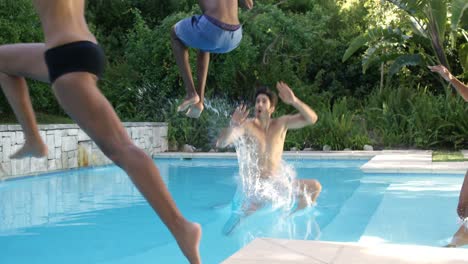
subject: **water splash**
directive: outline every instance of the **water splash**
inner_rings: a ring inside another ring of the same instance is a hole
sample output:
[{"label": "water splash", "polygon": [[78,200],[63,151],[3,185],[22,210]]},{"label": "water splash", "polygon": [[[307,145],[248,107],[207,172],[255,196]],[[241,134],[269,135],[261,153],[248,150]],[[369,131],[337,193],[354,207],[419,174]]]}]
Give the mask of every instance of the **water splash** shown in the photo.
[{"label": "water splash", "polygon": [[281,209],[285,211],[291,211],[296,203],[296,197],[299,190],[296,183],[296,173],[293,167],[283,161],[277,174],[267,178],[262,177],[262,170],[258,153],[257,143],[254,138],[246,136],[240,136],[234,143],[236,150],[239,166],[239,190],[244,204],[239,206],[238,210],[249,210],[246,206],[260,207],[269,206],[273,210]]},{"label": "water splash", "polygon": [[[237,105],[239,103],[236,103],[228,99],[220,98],[212,98],[210,99],[205,99],[204,104],[205,109],[212,112],[218,116],[221,117],[226,118],[230,118],[233,111]],[[248,104],[245,102],[240,102],[243,104]]]}]

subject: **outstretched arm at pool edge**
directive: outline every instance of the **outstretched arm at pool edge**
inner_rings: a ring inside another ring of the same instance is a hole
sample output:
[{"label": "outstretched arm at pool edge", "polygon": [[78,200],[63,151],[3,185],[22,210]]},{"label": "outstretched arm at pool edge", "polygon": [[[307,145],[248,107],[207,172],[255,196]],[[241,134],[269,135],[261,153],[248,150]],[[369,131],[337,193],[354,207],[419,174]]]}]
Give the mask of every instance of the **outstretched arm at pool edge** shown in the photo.
[{"label": "outstretched arm at pool edge", "polygon": [[445,67],[441,65],[436,65],[438,66],[428,66],[428,67],[432,72],[436,72],[440,74],[442,78],[443,78],[447,81],[453,86],[466,102],[468,102],[468,86],[463,83],[451,74]]}]

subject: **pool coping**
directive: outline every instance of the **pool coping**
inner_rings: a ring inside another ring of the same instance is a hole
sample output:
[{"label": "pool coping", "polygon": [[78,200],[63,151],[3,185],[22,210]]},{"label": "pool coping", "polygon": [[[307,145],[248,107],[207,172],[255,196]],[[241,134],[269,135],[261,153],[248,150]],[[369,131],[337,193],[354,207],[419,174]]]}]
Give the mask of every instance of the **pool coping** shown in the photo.
[{"label": "pool coping", "polygon": [[[465,174],[468,169],[468,162],[433,162],[429,158],[432,153],[430,150],[380,150],[376,151],[285,151],[282,156],[289,159],[298,160],[310,159],[315,160],[370,160],[359,168],[365,173],[424,173],[447,174]],[[201,159],[205,158],[214,159],[224,159],[228,158],[233,159],[237,158],[236,152],[196,152],[192,153],[186,152],[164,152],[152,154],[153,159]],[[63,172],[67,170],[57,170],[43,173],[37,173],[4,177],[0,177],[0,182],[30,177],[35,177]],[[112,166],[112,163],[100,166],[74,168],[69,170],[76,170],[98,168]],[[468,150],[462,150],[462,152],[468,159]],[[421,157],[426,160],[421,161]],[[412,159],[407,157],[413,157]]]},{"label": "pool coping", "polygon": [[[398,153],[405,154],[403,153],[413,152],[410,150],[383,150],[379,151],[284,151],[282,156],[286,158],[307,159],[322,159],[326,160],[347,159],[352,159],[350,160],[358,159],[363,160],[370,159],[375,156],[384,153]],[[167,152],[162,153],[153,154],[153,158],[236,158],[237,156],[235,152]]]},{"label": "pool coping", "polygon": [[[365,173],[422,173],[445,174],[465,174],[468,169],[468,161],[460,162],[432,162],[432,150],[382,150],[378,151],[287,151],[282,154],[284,158],[299,160],[309,159],[320,160],[370,160],[359,168]],[[168,152],[155,154],[153,158],[173,158],[186,159],[209,158],[215,159],[232,158],[237,157],[235,152],[196,152],[192,153],[182,152]],[[462,153],[467,157],[468,151],[463,149]]]},{"label": "pool coping", "polygon": [[295,240],[264,238],[257,238],[221,263],[224,264],[290,264],[295,263],[299,264],[303,263],[314,264],[340,264],[357,263],[362,264],[385,263],[399,264],[402,263],[412,263],[416,264],[425,263],[433,263],[456,264],[466,263],[468,256],[468,250],[461,248],[449,248],[425,246],[413,245],[391,244],[384,243],[380,244],[367,244],[352,242],[331,242],[304,240]]}]

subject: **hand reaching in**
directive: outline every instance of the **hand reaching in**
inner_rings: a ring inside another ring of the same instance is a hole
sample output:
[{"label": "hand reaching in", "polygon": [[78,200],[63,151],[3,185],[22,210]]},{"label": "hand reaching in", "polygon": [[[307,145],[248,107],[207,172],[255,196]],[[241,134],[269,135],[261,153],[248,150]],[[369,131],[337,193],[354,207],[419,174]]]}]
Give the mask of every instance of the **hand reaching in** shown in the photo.
[{"label": "hand reaching in", "polygon": [[245,8],[250,9],[248,10],[252,9],[254,4],[253,5],[253,0],[241,0],[241,2]]},{"label": "hand reaching in", "polygon": [[238,126],[242,125],[245,121],[247,119],[249,112],[246,105],[242,104],[241,105],[237,107],[233,114],[231,118],[230,124],[235,127]]},{"label": "hand reaching in", "polygon": [[435,66],[428,66],[428,67],[432,72],[436,72],[440,74],[440,76],[446,80],[446,81],[450,82],[452,79],[453,78],[451,74],[448,70],[447,68],[446,68],[442,65],[437,65]]},{"label": "hand reaching in", "polygon": [[276,87],[279,93],[279,96],[283,102],[289,105],[290,105],[296,102],[297,99],[290,87],[285,83],[281,81],[279,83],[278,81]]}]

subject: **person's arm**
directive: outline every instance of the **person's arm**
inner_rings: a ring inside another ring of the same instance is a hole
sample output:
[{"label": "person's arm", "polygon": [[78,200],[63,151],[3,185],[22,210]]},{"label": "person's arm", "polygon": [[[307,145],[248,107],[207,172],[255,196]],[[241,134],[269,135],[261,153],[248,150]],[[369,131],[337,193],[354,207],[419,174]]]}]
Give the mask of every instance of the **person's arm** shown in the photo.
[{"label": "person's arm", "polygon": [[254,4],[253,5],[253,0],[239,0],[239,3],[245,8],[250,9],[248,10],[252,9]]},{"label": "person's arm", "polygon": [[439,73],[443,79],[444,78],[447,81],[453,86],[466,102],[468,102],[468,86],[463,83],[455,77],[442,65],[439,65],[435,66],[428,66],[431,71]]},{"label": "person's arm", "polygon": [[306,126],[311,125],[317,123],[318,117],[314,110],[313,110],[306,104],[296,97],[291,89],[288,85],[283,82],[277,82],[277,89],[279,92],[279,96],[282,100],[285,103],[292,106],[300,112],[294,115],[287,115],[280,118],[284,119],[287,129],[297,129],[302,128]]},{"label": "person's arm", "polygon": [[244,132],[244,124],[246,120],[249,113],[246,105],[239,105],[236,109],[231,118],[230,125],[229,127],[225,128],[219,137],[216,143],[216,148],[223,148],[229,145],[242,135]]}]

